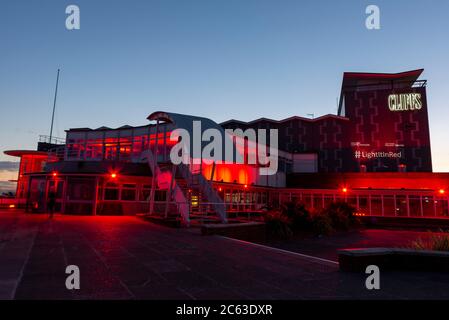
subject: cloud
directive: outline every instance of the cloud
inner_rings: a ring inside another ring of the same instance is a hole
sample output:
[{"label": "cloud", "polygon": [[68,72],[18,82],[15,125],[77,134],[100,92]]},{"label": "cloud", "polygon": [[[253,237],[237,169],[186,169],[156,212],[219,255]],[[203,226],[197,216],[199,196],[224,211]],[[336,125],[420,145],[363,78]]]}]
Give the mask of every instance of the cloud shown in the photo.
[{"label": "cloud", "polygon": [[0,161],[0,170],[9,171],[17,171],[19,168],[19,162],[7,161]]},{"label": "cloud", "polygon": [[4,192],[15,192],[16,190],[16,183],[7,181],[0,181],[0,194]]}]

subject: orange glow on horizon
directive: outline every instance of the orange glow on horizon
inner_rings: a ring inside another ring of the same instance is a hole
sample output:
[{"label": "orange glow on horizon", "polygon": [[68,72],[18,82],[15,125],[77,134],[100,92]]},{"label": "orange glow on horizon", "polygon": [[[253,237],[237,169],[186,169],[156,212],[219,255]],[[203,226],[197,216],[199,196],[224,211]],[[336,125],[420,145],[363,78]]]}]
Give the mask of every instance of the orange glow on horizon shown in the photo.
[{"label": "orange glow on horizon", "polygon": [[443,195],[444,193],[445,195],[445,190],[443,189],[439,189],[439,194]]}]

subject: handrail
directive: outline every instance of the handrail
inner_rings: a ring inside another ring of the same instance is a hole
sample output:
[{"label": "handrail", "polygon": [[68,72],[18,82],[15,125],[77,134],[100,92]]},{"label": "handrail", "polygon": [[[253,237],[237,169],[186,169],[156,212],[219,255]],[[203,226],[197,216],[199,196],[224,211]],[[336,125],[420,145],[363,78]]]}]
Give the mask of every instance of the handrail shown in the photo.
[{"label": "handrail", "polygon": [[39,142],[44,143],[54,144],[58,144],[62,145],[66,143],[66,140],[63,138],[55,137],[51,137],[47,135],[39,135]]},{"label": "handrail", "polygon": [[[176,200],[178,212],[180,213],[183,223],[188,226],[190,223],[190,219],[189,215],[190,209],[186,198],[184,194],[179,186],[174,179],[172,187],[172,194],[175,200]],[[162,172],[160,168],[157,164],[151,151],[148,149],[142,152],[142,158],[147,160],[149,165],[151,169],[155,167],[155,172],[152,173],[156,175],[156,178],[161,177]],[[171,175],[171,172],[165,170],[164,173],[168,172],[167,173]]]},{"label": "handrail", "polygon": [[51,148],[47,151],[48,157],[48,158],[47,162],[52,162],[63,161],[65,158],[65,145],[62,145],[57,147]]},{"label": "handrail", "polygon": [[193,174],[187,165],[181,162],[178,166],[183,177],[185,179],[189,186],[192,186],[193,179],[196,178],[199,180],[198,183],[199,187],[206,197],[213,205],[220,218],[223,223],[226,223],[227,221],[226,207],[223,201],[217,193],[216,191],[211,185],[209,181],[205,179],[201,172]]}]

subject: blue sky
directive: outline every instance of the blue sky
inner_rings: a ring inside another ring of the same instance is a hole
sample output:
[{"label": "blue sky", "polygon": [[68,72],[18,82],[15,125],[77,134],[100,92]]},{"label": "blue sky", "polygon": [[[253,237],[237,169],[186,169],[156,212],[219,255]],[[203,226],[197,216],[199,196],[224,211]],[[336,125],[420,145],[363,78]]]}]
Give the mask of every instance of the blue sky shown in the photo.
[{"label": "blue sky", "polygon": [[[147,115],[159,109],[210,117],[218,122],[233,118],[249,120],[264,116],[276,119],[297,115],[335,113],[343,71],[398,72],[425,67],[423,78],[428,80],[428,103],[430,118],[434,171],[449,171],[448,130],[449,42],[448,1],[416,1],[412,0],[380,1],[195,0],[127,1],[18,1],[2,0],[0,14],[0,149],[35,148],[38,134],[48,134],[57,67],[62,69],[55,128],[56,135],[64,136],[64,128],[79,127],[120,126],[124,124],[137,125],[145,124]],[[65,7],[70,4],[78,5],[81,12],[81,30],[69,31],[65,28]],[[381,12],[381,30],[365,29],[365,7],[370,4],[379,5]],[[0,160],[15,160],[2,154]]]}]

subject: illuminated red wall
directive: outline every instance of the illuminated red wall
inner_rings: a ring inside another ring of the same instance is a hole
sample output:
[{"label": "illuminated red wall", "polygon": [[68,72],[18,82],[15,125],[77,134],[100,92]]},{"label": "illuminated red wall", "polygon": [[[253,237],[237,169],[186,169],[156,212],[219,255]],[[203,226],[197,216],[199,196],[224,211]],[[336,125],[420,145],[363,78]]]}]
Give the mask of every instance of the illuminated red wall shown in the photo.
[{"label": "illuminated red wall", "polygon": [[[215,171],[213,179],[215,181],[220,181],[230,183],[248,184],[255,183],[257,178],[256,174],[258,169],[253,166],[242,164],[216,164]],[[203,164],[202,173],[206,179],[210,179],[212,171],[212,165],[207,165]]]},{"label": "illuminated red wall", "polygon": [[[419,172],[424,171],[432,171],[426,90],[425,86],[415,88],[360,91],[345,92],[345,116],[349,118],[349,143],[351,152],[344,161],[350,164],[350,171],[359,171],[361,166],[366,166],[367,172],[397,171],[403,168],[407,171]],[[422,108],[418,110],[390,111],[388,99],[390,94],[399,94],[402,93],[421,93]],[[391,153],[393,157],[377,156],[370,152],[380,152]],[[372,155],[372,159],[366,156]]]},{"label": "illuminated red wall", "polygon": [[401,173],[397,172],[395,173],[305,173],[300,173],[292,174],[287,177],[287,187],[294,188],[317,189],[338,189],[345,186],[351,189],[414,189],[437,190],[442,189],[449,190],[449,173],[433,173],[415,172]]},{"label": "illuminated red wall", "polygon": [[16,197],[19,198],[24,198],[27,197],[29,177],[25,174],[29,173],[42,172],[48,156],[36,155],[22,155],[21,158],[18,176],[17,188]]}]

